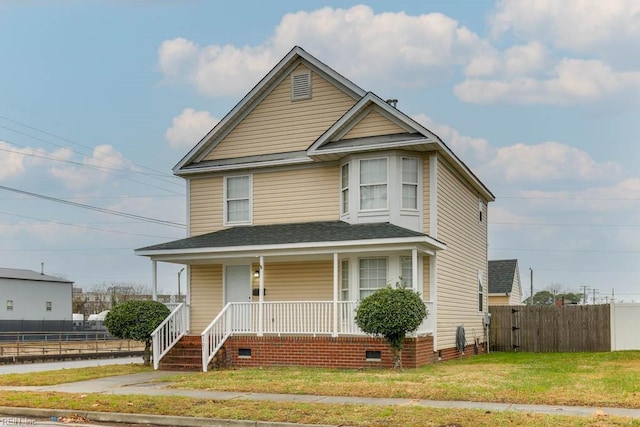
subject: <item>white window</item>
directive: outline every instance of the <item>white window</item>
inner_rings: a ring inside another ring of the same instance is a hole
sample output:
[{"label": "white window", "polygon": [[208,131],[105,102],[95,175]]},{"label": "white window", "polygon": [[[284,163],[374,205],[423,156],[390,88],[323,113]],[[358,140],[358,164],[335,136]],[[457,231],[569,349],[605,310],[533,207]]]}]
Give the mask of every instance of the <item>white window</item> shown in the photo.
[{"label": "white window", "polygon": [[341,294],[340,296],[342,301],[349,301],[349,261],[344,259],[341,263]]},{"label": "white window", "polygon": [[418,159],[402,158],[402,209],[418,209]]},{"label": "white window", "polygon": [[484,205],[482,200],[480,197],[478,200],[479,222],[482,223],[483,221],[483,210]]},{"label": "white window", "polygon": [[7,300],[6,303],[6,307],[7,311],[13,311],[13,300]]},{"label": "white window", "polygon": [[225,223],[250,223],[251,203],[251,175],[227,177],[225,179]]},{"label": "white window", "polygon": [[301,73],[293,74],[291,77],[291,97],[292,101],[298,100],[309,99],[311,98],[311,71]]},{"label": "white window", "polygon": [[51,301],[47,301],[46,304],[46,311],[52,311],[52,303]]},{"label": "white window", "polygon": [[341,169],[341,213],[345,214],[349,212],[349,163],[343,165]]},{"label": "white window", "polygon": [[412,257],[400,257],[401,275],[401,285],[408,289],[414,288],[413,283],[413,276]]},{"label": "white window", "polygon": [[387,209],[387,158],[380,159],[360,160],[360,209],[364,210]]},{"label": "white window", "polygon": [[387,258],[373,258],[369,259],[359,259],[359,276],[360,300],[370,295],[379,289],[384,288],[387,284]]}]

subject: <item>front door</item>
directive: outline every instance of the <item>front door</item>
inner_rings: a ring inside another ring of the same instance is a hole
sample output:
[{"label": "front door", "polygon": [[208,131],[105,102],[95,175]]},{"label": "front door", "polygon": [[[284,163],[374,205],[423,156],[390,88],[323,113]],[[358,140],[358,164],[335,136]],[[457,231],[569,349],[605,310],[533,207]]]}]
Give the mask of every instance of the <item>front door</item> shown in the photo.
[{"label": "front door", "polygon": [[[251,265],[229,265],[225,267],[225,295],[226,303],[238,302],[239,303],[247,303],[251,302]],[[251,308],[250,304],[243,304],[241,305],[234,305],[232,309],[232,329],[236,332],[250,332],[251,320]]]}]

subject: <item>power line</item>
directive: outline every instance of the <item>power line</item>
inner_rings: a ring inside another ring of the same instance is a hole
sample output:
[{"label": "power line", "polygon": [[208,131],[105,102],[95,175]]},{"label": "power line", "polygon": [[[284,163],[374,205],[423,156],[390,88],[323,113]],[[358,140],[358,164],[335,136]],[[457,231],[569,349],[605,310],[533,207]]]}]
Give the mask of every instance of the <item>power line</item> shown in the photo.
[{"label": "power line", "polygon": [[589,227],[640,227],[640,224],[591,224],[569,223],[536,223],[514,222],[492,222],[488,225],[506,225],[529,226],[566,226]]},{"label": "power line", "polygon": [[597,253],[640,253],[640,250],[621,250],[589,249],[546,249],[524,248],[489,248],[490,250],[501,251],[512,251],[535,252],[565,252],[588,253],[592,252]]},{"label": "power line", "polygon": [[[31,153],[25,153],[13,150],[4,149],[0,148],[0,151],[11,152],[25,156],[30,156],[38,158],[42,158],[54,161],[69,163],[82,167],[86,167],[90,169],[99,170],[104,173],[115,176],[122,179],[140,184],[164,191],[180,195],[185,195],[183,193],[161,187],[116,174],[108,170],[112,170],[121,171],[125,173],[137,173],[154,178],[159,179],[163,182],[179,186],[183,185],[182,184],[175,182],[168,181],[140,172],[123,169],[119,169],[103,167],[59,158],[54,156],[48,156],[38,155]],[[14,145],[22,148],[29,149],[28,147],[8,141],[9,142]]]},{"label": "power line", "polygon": [[640,197],[627,198],[621,197],[594,197],[562,196],[521,196],[496,196],[496,199],[529,199],[552,200],[575,200],[582,201],[580,200],[589,201],[640,201]]},{"label": "power line", "polygon": [[49,223],[79,228],[99,231],[120,234],[132,235],[145,237],[164,238],[170,239],[176,237],[170,236],[162,236],[152,235],[137,233],[128,232],[116,230],[111,230],[88,226],[84,225],[74,224],[56,221],[35,217],[0,211],[0,215],[1,214],[40,221],[44,221],[47,223],[37,224],[45,226]]},{"label": "power line", "polygon": [[127,218],[142,220],[148,222],[180,228],[186,228],[185,224],[138,215],[88,205],[67,200],[30,192],[10,187],[0,185],[0,189],[26,195],[51,201],[100,212]]},{"label": "power line", "polygon": [[[41,129],[16,120],[10,118],[6,116],[0,115],[0,119],[4,119],[5,120],[25,127],[36,131],[48,136],[50,136],[58,139],[90,150],[94,149],[93,147],[80,143],[69,138],[63,137]],[[132,162],[135,165],[143,169],[149,170],[171,178],[178,178],[170,174]],[[57,145],[48,141],[44,140],[43,142],[49,143],[53,145]],[[5,128],[14,131],[13,129],[2,126]]]}]

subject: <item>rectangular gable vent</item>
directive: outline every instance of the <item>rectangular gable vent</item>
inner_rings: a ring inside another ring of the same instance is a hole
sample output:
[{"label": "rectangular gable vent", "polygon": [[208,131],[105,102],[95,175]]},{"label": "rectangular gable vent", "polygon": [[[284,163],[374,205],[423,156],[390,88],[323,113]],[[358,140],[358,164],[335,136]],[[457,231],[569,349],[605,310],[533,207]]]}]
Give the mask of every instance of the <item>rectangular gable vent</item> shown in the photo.
[{"label": "rectangular gable vent", "polygon": [[294,74],[291,77],[292,99],[293,100],[311,99],[311,75],[310,71],[304,73]]}]

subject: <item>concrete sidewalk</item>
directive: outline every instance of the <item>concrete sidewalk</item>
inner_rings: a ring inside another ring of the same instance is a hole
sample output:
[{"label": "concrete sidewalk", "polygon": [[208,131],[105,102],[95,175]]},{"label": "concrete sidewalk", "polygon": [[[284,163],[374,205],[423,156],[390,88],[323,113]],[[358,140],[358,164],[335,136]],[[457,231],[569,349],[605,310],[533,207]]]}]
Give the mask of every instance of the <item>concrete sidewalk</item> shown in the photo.
[{"label": "concrete sidewalk", "polygon": [[[515,411],[545,414],[579,416],[608,415],[635,418],[640,418],[640,409],[582,407],[549,405],[535,405],[500,403],[456,401],[440,401],[417,399],[347,397],[312,395],[301,395],[190,390],[169,388],[167,383],[154,382],[159,378],[167,376],[168,372],[156,371],[48,386],[10,387],[0,387],[0,391],[16,390],[23,391],[60,392],[84,394],[93,393],[123,395],[180,396],[212,400],[240,400],[329,404],[344,404],[390,406],[415,406],[458,409],[478,409],[488,411]],[[168,417],[165,424],[156,419],[152,423],[158,425],[211,425],[212,420],[207,418],[208,424],[199,424],[203,421],[186,417]],[[136,422],[130,414],[119,414],[124,416],[122,422]],[[143,422],[151,422],[149,416],[143,416]],[[277,423],[264,423],[270,426],[281,425]],[[101,419],[105,421],[119,422],[112,419]],[[224,420],[225,424],[219,424],[229,426],[229,420]],[[6,408],[0,408],[0,413],[5,413]],[[261,425],[254,422],[248,425]]]}]

